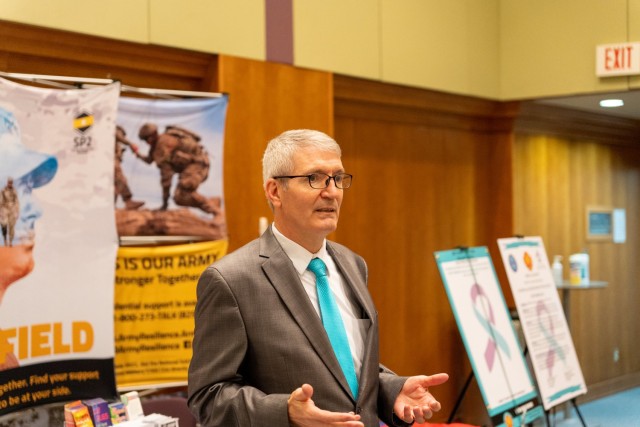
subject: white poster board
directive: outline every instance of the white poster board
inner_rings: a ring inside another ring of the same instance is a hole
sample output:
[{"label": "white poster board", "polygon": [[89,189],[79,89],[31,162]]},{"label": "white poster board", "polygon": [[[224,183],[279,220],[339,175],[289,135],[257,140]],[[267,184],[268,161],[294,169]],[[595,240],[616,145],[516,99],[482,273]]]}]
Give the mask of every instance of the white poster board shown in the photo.
[{"label": "white poster board", "polygon": [[540,237],[498,239],[498,244],[522,326],[544,407],[546,410],[587,392],[586,387],[567,323],[553,279],[544,245]]},{"label": "white poster board", "polygon": [[519,345],[487,247],[476,247],[436,252],[435,257],[460,332],[489,415],[494,426],[519,426],[529,422],[543,415],[542,407],[538,403],[538,396],[531,376]]}]

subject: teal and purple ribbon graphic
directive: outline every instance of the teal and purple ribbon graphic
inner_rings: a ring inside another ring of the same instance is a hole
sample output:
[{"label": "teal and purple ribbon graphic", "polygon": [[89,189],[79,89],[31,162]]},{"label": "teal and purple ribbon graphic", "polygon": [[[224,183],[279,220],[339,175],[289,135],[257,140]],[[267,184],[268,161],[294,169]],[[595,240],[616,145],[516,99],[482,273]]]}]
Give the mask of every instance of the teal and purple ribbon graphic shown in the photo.
[{"label": "teal and purple ribbon graphic", "polygon": [[[553,323],[551,319],[549,309],[543,301],[538,301],[536,308],[536,314],[540,330],[549,344],[549,349],[546,358],[546,363],[550,378],[552,375],[552,370],[555,363],[555,355],[557,354],[560,360],[564,361],[565,357],[562,349],[555,339]],[[546,312],[546,316],[548,327],[545,326],[544,317],[542,314]]]},{"label": "teal and purple ribbon graphic", "polygon": [[[490,371],[492,370],[498,348],[510,358],[510,352],[509,347],[506,341],[495,326],[495,319],[493,310],[489,300],[482,287],[476,283],[471,287],[471,296],[473,304],[474,313],[476,317],[489,336],[488,342],[484,352],[485,360]],[[481,298],[486,305],[486,314],[480,311],[477,306],[479,302]]]}]

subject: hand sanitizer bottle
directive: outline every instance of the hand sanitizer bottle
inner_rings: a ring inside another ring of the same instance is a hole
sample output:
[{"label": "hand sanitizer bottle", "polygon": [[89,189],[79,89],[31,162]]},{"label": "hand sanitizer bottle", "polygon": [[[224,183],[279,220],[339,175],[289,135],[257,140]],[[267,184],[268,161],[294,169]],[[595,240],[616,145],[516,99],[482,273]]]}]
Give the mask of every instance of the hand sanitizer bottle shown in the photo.
[{"label": "hand sanitizer bottle", "polygon": [[589,255],[585,252],[570,255],[569,261],[570,265],[570,281],[572,285],[580,285],[589,284]]},{"label": "hand sanitizer bottle", "polygon": [[555,285],[558,287],[562,286],[563,282],[563,272],[562,255],[555,255],[551,268],[552,270],[552,274]]}]

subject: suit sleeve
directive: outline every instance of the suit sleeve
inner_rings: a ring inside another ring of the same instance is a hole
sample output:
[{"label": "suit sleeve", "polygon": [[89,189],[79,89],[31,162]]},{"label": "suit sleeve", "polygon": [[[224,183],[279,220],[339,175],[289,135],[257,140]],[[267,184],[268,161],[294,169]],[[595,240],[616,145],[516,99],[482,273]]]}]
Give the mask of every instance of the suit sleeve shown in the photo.
[{"label": "suit sleeve", "polygon": [[403,377],[399,376],[384,366],[380,364],[379,371],[378,413],[382,421],[383,421],[389,426],[394,426],[403,427],[412,425],[414,423],[408,424],[396,417],[393,411],[393,408],[395,401],[408,377]]},{"label": "suit sleeve", "polygon": [[219,272],[213,267],[209,267],[200,277],[197,287],[197,303],[195,311],[195,329],[193,343],[193,355],[189,369],[188,384],[188,403],[193,413],[203,427],[221,426],[228,427],[262,426],[277,427],[289,427],[287,404],[288,394],[274,394],[268,395],[257,389],[246,384],[242,374],[242,367],[247,347],[247,337],[243,320],[236,300],[228,284]]}]

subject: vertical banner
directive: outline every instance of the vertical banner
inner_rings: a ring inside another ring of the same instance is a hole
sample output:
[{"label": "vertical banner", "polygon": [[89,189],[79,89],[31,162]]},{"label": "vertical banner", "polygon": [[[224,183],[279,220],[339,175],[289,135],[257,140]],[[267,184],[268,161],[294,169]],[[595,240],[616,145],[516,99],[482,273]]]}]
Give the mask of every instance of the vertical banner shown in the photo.
[{"label": "vertical banner", "polygon": [[115,138],[116,142],[114,180],[117,230],[120,237],[165,236],[164,241],[203,241],[199,243],[154,247],[121,247],[118,255],[115,288],[115,360],[118,389],[180,385],[186,384],[193,331],[193,315],[196,299],[195,289],[199,276],[206,267],[227,252],[227,237],[223,190],[223,148],[227,103],[227,95],[216,98],[173,100],[120,99]]},{"label": "vertical banner", "polygon": [[115,362],[118,389],[181,385],[186,384],[189,363],[192,355],[191,344],[193,337],[197,282],[201,273],[206,267],[225,254],[227,247],[227,240],[214,241],[172,246],[120,248],[116,266],[115,340],[116,352]]},{"label": "vertical banner", "polygon": [[116,394],[113,364],[113,276],[118,243],[113,211],[113,154],[119,84],[85,90],[67,90],[35,88],[0,79],[0,220],[3,235],[0,250],[0,415],[35,405],[91,397],[110,397]]},{"label": "vertical banner", "polygon": [[538,403],[538,395],[518,342],[490,256],[486,246],[435,252],[436,261],[461,335],[489,415],[494,426],[516,427],[526,425],[543,415],[542,407]]},{"label": "vertical banner", "polygon": [[175,100],[148,100],[125,98],[120,99],[116,137],[115,191],[117,227],[120,236],[198,236],[205,240],[223,239],[227,237],[223,193],[223,142],[227,103],[227,95],[218,98]]},{"label": "vertical banner", "polygon": [[498,244],[514,298],[533,366],[544,407],[547,410],[559,404],[586,393],[587,390],[569,329],[552,275],[542,237],[534,237],[498,239]]}]

